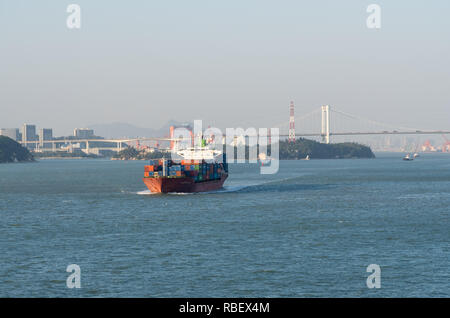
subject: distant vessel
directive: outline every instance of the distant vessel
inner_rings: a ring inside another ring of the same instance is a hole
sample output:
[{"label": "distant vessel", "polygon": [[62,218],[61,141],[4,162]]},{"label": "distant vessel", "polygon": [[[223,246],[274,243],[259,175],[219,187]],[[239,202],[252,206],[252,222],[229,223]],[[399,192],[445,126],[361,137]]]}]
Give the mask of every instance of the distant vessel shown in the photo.
[{"label": "distant vessel", "polygon": [[156,160],[150,160],[150,164],[145,166],[144,176],[143,181],[151,192],[163,193],[176,192],[184,193],[212,191],[222,188],[224,183],[228,176],[228,165],[226,161],[226,155],[222,154],[222,163],[214,159],[221,153],[216,151],[202,148],[198,149],[190,148],[178,152],[178,155],[186,159],[177,161],[169,160],[164,158]]},{"label": "distant vessel", "polygon": [[262,166],[270,164],[272,159],[264,153],[261,153],[258,155],[258,159]]},{"label": "distant vessel", "polygon": [[304,158],[300,160],[310,160],[310,156],[308,155]]},{"label": "distant vessel", "polygon": [[413,161],[414,159],[410,154],[406,154],[405,158],[404,156],[403,159],[405,161]]},{"label": "distant vessel", "polygon": [[414,153],[413,157],[415,158],[420,157],[419,153]]}]

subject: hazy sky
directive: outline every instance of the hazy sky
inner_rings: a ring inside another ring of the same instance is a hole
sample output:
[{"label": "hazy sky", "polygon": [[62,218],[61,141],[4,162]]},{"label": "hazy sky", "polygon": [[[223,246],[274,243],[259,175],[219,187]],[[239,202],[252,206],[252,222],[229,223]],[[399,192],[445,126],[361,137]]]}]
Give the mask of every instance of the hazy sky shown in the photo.
[{"label": "hazy sky", "polygon": [[[351,113],[404,126],[428,129],[450,129],[450,1],[409,1],[319,0],[314,1],[214,0],[115,1],[59,0],[38,1],[0,0],[0,127],[20,127],[24,122],[35,123],[40,127],[53,127],[57,135],[70,133],[73,128],[98,123],[125,122],[144,127],[159,127],[168,119],[183,120],[203,119],[221,127],[233,127],[240,124],[268,127],[288,119],[289,99],[295,99],[297,114],[309,112],[323,104]],[[81,6],[81,30],[69,30],[66,26],[66,7],[74,2]],[[381,29],[375,30],[366,28],[367,6],[374,2],[381,6]]]}]

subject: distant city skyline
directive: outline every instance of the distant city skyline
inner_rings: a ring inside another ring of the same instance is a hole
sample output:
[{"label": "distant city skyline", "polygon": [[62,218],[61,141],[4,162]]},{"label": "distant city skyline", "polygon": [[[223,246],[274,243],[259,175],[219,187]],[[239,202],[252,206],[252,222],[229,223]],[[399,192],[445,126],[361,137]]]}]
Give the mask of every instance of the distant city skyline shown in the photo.
[{"label": "distant city skyline", "polygon": [[[53,135],[53,128],[42,128],[32,124],[25,124],[20,128],[0,128],[0,136],[7,136],[14,140],[21,142],[32,142],[27,147],[34,151],[36,150],[41,151],[44,147],[47,151],[54,150],[73,151],[72,145],[68,148],[60,147],[65,144],[65,140],[72,141],[90,139],[111,139],[118,140],[130,138],[155,137],[168,137],[171,126],[184,126],[189,123],[171,122],[160,129],[142,128],[127,124],[118,123],[95,126],[97,129],[83,128],[75,128],[72,134],[66,135]],[[352,141],[366,144],[376,151],[384,151],[441,152],[450,152],[450,139],[443,134],[437,133],[432,134],[397,134],[352,136]],[[338,143],[348,141],[347,137],[339,135],[332,135],[332,143]],[[325,142],[324,137],[316,136],[309,136],[308,139]],[[95,152],[96,148],[89,148]],[[130,146],[134,147],[134,143]]]},{"label": "distant city skyline", "polygon": [[[372,119],[403,126],[425,129],[450,129],[450,92],[447,87],[450,80],[450,22],[447,18],[450,6],[448,1],[346,1],[231,1],[223,2],[201,1],[190,2],[182,1],[162,2],[136,1],[132,3],[99,1],[45,1],[0,0],[0,67],[0,128],[21,128],[25,122],[44,128],[53,128],[53,135],[71,135],[74,128],[121,122],[144,128],[158,129],[170,120],[189,121],[200,119],[219,127],[253,126],[266,127],[285,121],[288,126],[290,99],[296,102],[296,115],[305,114],[322,105],[327,105]],[[78,31],[66,28],[67,6],[74,2],[80,5],[82,12],[82,27]],[[377,31],[366,27],[367,5],[377,3],[381,8],[382,27]]]}]

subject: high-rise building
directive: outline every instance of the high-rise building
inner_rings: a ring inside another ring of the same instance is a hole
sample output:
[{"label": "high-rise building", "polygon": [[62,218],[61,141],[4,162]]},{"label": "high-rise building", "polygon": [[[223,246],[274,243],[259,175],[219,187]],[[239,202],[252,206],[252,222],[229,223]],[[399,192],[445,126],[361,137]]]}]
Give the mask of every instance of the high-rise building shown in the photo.
[{"label": "high-rise building", "polygon": [[45,141],[51,141],[53,138],[53,133],[51,128],[43,128],[39,130],[39,144],[41,148],[41,150],[45,150],[47,148],[51,148],[52,146],[52,144],[47,142],[46,144]]},{"label": "high-rise building", "polygon": [[74,136],[81,139],[86,139],[90,138],[94,136],[94,131],[93,129],[83,128],[78,128],[74,129]]},{"label": "high-rise building", "polygon": [[20,133],[18,128],[1,128],[0,130],[0,134],[1,136],[5,136],[10,138],[16,141],[19,141],[20,139]]},{"label": "high-rise building", "polygon": [[41,142],[51,140],[53,139],[52,129],[50,128],[41,128],[39,132],[39,141]]},{"label": "high-rise building", "polygon": [[35,141],[37,140],[36,131],[36,126],[34,125],[24,124],[22,130],[22,140],[23,142],[28,141]]}]

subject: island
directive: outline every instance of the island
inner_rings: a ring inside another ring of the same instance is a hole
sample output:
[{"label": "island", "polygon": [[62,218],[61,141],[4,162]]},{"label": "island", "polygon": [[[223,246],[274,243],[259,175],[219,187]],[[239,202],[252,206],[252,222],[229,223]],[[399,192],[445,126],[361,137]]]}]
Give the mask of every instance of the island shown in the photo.
[{"label": "island", "polygon": [[83,152],[80,151],[71,153],[69,152],[61,152],[63,151],[55,152],[51,152],[45,151],[47,152],[38,152],[34,153],[34,157],[37,159],[92,159],[101,158],[103,157],[93,154],[87,154]]},{"label": "island", "polygon": [[28,149],[22,146],[17,142],[10,138],[5,136],[0,136],[0,163],[26,162],[34,161],[34,157]]},{"label": "island", "polygon": [[280,141],[279,148],[279,159],[284,160],[296,160],[308,158],[311,159],[340,159],[363,158],[376,158],[370,147],[351,142],[327,144],[304,138],[299,138],[292,142],[286,141]]},{"label": "island", "polygon": [[[279,160],[322,159],[342,159],[365,158],[376,158],[370,147],[361,144],[350,142],[329,144],[321,143],[316,141],[303,138],[297,138],[294,142],[284,141],[279,141]],[[145,160],[161,158],[165,157],[170,158],[170,152],[154,151],[150,152],[146,150],[138,150],[132,147],[129,147],[119,152],[112,157],[112,160]],[[250,151],[247,145],[245,149],[246,158],[249,159],[249,153],[255,153],[254,151]],[[271,155],[270,145],[268,148],[269,157],[277,157]],[[235,149],[234,157],[237,159],[237,152]],[[259,148],[256,153],[260,153]]]},{"label": "island", "polygon": [[138,150],[132,147],[129,147],[124,149],[112,156],[111,160],[145,160],[156,159],[165,157],[169,158],[170,156],[170,152],[161,152],[156,150],[151,152],[147,150]]}]

